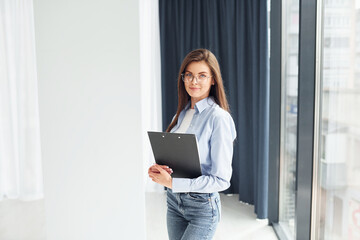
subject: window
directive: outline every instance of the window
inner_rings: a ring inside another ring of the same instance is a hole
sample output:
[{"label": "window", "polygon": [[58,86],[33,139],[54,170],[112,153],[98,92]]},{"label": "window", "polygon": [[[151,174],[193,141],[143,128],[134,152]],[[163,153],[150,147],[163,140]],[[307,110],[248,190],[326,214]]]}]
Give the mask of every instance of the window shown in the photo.
[{"label": "window", "polygon": [[322,86],[321,99],[321,115],[320,119],[321,125],[319,142],[320,152],[318,162],[318,196],[317,205],[318,213],[316,225],[316,239],[360,239],[360,127],[359,123],[360,115],[360,95],[359,86],[360,66],[359,62],[360,56],[360,1],[328,1],[324,2],[324,12],[322,48],[323,53],[321,75]]}]

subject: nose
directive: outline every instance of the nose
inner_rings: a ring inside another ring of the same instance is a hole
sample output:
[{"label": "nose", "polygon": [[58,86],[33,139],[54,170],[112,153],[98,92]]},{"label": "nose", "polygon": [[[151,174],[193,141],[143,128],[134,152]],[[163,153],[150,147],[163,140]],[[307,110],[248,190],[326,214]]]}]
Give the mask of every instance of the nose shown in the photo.
[{"label": "nose", "polygon": [[[198,81],[198,80],[196,76],[195,75],[191,81],[191,83],[195,85],[195,82],[197,85]],[[195,80],[196,78],[196,82]]]}]

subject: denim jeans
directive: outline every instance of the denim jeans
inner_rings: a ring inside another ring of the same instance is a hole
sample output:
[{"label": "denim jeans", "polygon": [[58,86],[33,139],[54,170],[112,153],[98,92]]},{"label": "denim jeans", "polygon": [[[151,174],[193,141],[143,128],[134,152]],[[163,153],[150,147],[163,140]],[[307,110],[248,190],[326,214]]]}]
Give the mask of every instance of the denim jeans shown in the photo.
[{"label": "denim jeans", "polygon": [[167,189],[167,227],[169,240],[199,240],[212,239],[215,233],[216,228],[221,216],[221,205],[219,193],[173,193],[171,189]]}]

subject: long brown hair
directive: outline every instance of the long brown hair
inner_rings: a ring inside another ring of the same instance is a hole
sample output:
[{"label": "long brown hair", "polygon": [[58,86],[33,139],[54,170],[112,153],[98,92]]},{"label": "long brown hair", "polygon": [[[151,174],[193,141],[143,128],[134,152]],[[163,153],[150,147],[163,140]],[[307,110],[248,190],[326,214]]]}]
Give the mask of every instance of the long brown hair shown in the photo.
[{"label": "long brown hair", "polygon": [[187,54],[181,65],[178,76],[178,106],[176,115],[174,119],[167,128],[166,132],[170,132],[170,131],[176,124],[181,111],[183,110],[191,98],[187,92],[185,88],[184,82],[182,80],[181,74],[185,72],[187,66],[192,62],[198,62],[203,61],[207,64],[211,71],[215,84],[211,86],[209,96],[213,96],[216,103],[223,109],[230,112],[229,107],[224,88],[219,65],[217,60],[214,54],[210,51],[206,49],[196,49]]}]

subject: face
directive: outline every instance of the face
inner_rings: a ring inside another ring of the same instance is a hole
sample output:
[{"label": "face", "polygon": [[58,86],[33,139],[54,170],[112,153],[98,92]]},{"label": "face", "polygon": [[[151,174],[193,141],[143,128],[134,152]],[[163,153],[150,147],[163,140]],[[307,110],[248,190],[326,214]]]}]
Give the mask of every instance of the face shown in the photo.
[{"label": "face", "polygon": [[[185,72],[186,75],[190,74],[194,76],[192,81],[188,82],[184,81],[185,88],[187,92],[191,97],[192,107],[197,102],[209,96],[211,86],[215,84],[214,79],[211,75],[211,71],[207,64],[203,61],[199,61],[201,62],[192,62],[186,67]],[[198,81],[199,78],[204,78],[205,76],[205,80],[201,82]]]}]

